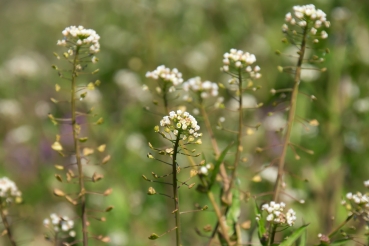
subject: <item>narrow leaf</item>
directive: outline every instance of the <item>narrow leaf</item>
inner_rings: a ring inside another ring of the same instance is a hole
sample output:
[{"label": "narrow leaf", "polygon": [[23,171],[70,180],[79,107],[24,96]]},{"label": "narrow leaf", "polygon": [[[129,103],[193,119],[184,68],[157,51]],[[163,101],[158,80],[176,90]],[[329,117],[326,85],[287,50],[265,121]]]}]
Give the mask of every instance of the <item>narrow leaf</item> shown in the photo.
[{"label": "narrow leaf", "polygon": [[307,225],[304,225],[295,230],[287,239],[280,243],[280,246],[292,246],[292,245],[304,232],[309,224],[305,224]]},{"label": "narrow leaf", "polygon": [[214,170],[212,172],[210,177],[209,188],[210,189],[213,184],[214,184],[216,179],[216,175],[218,174],[220,167],[221,163],[223,163],[223,159],[224,160],[227,153],[232,146],[233,144],[233,142],[232,142],[222,151],[220,156],[219,157],[216,161],[214,165]]}]

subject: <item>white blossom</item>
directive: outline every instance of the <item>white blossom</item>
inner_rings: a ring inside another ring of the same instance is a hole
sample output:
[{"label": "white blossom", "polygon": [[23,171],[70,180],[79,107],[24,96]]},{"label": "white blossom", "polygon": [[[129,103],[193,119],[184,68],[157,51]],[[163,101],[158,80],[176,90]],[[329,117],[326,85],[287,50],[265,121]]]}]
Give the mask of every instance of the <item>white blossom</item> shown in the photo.
[{"label": "white blossom", "polygon": [[45,227],[52,229],[55,232],[61,232],[66,234],[72,237],[75,237],[76,234],[74,230],[74,221],[70,219],[66,216],[61,216],[54,213],[53,213],[51,214],[50,214],[49,218],[44,219],[43,223]]},{"label": "white blossom", "polygon": [[190,90],[196,93],[199,93],[200,97],[204,99],[209,97],[210,96],[214,97],[218,95],[218,90],[219,88],[217,84],[209,81],[201,81],[201,77],[196,77],[190,79],[184,83],[183,84],[183,89],[186,91],[190,91]]},{"label": "white blossom", "polygon": [[[187,140],[188,142],[192,142],[197,138],[201,137],[202,135],[203,134],[197,132],[201,129],[197,122],[195,118],[187,112],[183,112],[180,110],[175,111],[171,111],[168,116],[164,116],[162,120],[160,122],[160,126],[165,127],[167,132],[168,131],[172,131],[175,136],[181,135],[182,136],[182,140]],[[198,143],[202,143],[198,139]]]},{"label": "white blossom", "polygon": [[[284,214],[285,205],[286,207],[285,203],[281,202],[282,203],[277,203],[273,201],[272,200],[269,204],[267,203],[262,205],[261,210],[267,212],[266,220],[274,224],[283,226],[287,225],[288,226],[293,226],[296,220],[296,214],[294,210],[293,209],[289,209],[286,214],[285,212]],[[256,217],[260,219],[260,215]]]},{"label": "white blossom", "polygon": [[172,83],[175,87],[176,86],[183,83],[182,73],[179,72],[177,68],[172,69],[168,68],[163,65],[159,66],[158,66],[156,70],[149,72],[145,73],[147,78],[151,78],[155,80],[161,79],[166,82]]},{"label": "white blossom", "polygon": [[18,189],[16,185],[13,181],[6,177],[2,177],[4,178],[0,178],[0,197],[7,202],[10,203],[14,201],[19,201],[21,198],[22,194]]},{"label": "white blossom", "polygon": [[60,40],[57,41],[57,45],[60,46],[69,46],[74,48],[72,49],[77,49],[77,47],[80,48],[85,46],[89,47],[89,53],[94,54],[94,53],[98,53],[100,50],[100,45],[99,41],[100,37],[96,32],[95,30],[90,29],[86,29],[82,26],[71,26],[66,28],[65,28],[62,32],[64,39]]}]

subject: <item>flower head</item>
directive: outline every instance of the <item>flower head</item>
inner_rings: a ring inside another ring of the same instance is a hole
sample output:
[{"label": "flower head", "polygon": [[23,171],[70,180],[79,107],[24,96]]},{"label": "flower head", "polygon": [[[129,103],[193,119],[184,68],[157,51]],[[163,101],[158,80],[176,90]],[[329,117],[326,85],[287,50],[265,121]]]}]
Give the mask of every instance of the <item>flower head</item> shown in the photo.
[{"label": "flower head", "polygon": [[345,199],[342,200],[341,204],[344,205],[349,212],[350,216],[352,214],[357,214],[355,215],[361,216],[367,221],[369,221],[369,195],[367,194],[363,194],[360,192],[353,193],[349,192],[350,193],[347,193]]},{"label": "flower head", "polygon": [[241,69],[245,69],[246,72],[249,73],[250,77],[253,78],[257,79],[261,77],[260,71],[260,67],[258,66],[252,67],[252,66],[256,61],[256,56],[253,54],[248,53],[250,52],[244,52],[241,50],[231,49],[229,53],[227,51],[223,56],[223,64],[222,71],[227,72],[232,68]]},{"label": "flower head", "polygon": [[183,84],[183,88],[185,91],[189,91],[190,90],[196,93],[199,93],[202,99],[203,98],[204,99],[210,97],[208,96],[212,96],[214,97],[218,95],[218,90],[219,88],[217,84],[209,81],[201,81],[201,79],[200,77],[196,77],[190,79],[184,83]]},{"label": "flower head", "polygon": [[15,183],[8,178],[6,177],[2,177],[4,178],[0,178],[0,197],[6,201],[6,202],[10,203],[14,201],[16,201],[16,202],[21,200],[22,193],[19,191]]},{"label": "flower head", "polygon": [[326,20],[326,15],[321,9],[316,9],[313,4],[308,4],[310,5],[296,6],[293,7],[293,11],[286,14],[285,19],[286,23],[282,27],[282,32],[287,32],[292,29],[293,26],[301,27],[304,28],[308,26],[310,33],[314,39],[314,44],[319,38],[323,39],[327,39],[328,35],[322,28],[327,28],[330,26],[330,22]]},{"label": "flower head", "polygon": [[[295,223],[296,219],[296,214],[294,210],[293,209],[289,209],[286,213],[284,213],[285,205],[283,202],[279,203],[277,203],[273,201],[272,200],[269,204],[267,203],[262,206],[261,210],[267,212],[267,215],[266,220],[274,224],[283,226],[284,225],[291,226]],[[261,215],[258,215],[256,219],[260,220]]]},{"label": "flower head", "polygon": [[100,46],[99,42],[100,36],[94,30],[90,29],[86,29],[82,26],[72,26],[65,28],[62,32],[64,39],[60,40],[57,41],[57,45],[61,46],[74,47],[82,47],[86,46],[90,48],[88,53],[92,54],[97,53],[100,51]]},{"label": "flower head", "polygon": [[151,78],[156,80],[161,79],[165,82],[171,83],[174,86],[176,86],[182,83],[183,82],[182,75],[176,68],[172,69],[168,68],[163,65],[159,66],[158,66],[156,70],[149,72],[146,73],[146,77]]},{"label": "flower head", "polygon": [[202,136],[202,134],[197,132],[200,130],[200,126],[197,123],[196,119],[191,115],[187,112],[183,112],[180,110],[175,111],[177,112],[171,111],[168,116],[164,116],[162,120],[160,121],[160,125],[165,128],[167,132],[171,132],[176,136],[182,136],[182,140],[187,140],[188,142],[192,142],[197,138]]},{"label": "flower head", "polygon": [[54,232],[63,233],[67,234],[72,237],[75,237],[76,235],[75,231],[73,230],[74,226],[74,221],[70,219],[66,216],[60,216],[54,213],[52,214],[51,214],[49,218],[44,219],[43,223],[45,227],[52,229]]}]

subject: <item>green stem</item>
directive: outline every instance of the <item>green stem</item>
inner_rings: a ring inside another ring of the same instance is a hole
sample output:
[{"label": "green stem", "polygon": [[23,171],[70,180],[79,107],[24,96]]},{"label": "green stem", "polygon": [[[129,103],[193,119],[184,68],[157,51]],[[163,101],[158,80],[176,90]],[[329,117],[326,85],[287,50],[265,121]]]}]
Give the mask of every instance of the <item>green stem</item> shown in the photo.
[{"label": "green stem", "polygon": [[177,175],[177,163],[176,158],[177,160],[178,147],[179,149],[180,132],[179,132],[175,141],[173,155],[172,169],[173,175],[173,194],[175,209],[175,213],[174,211],[175,216],[176,234],[176,245],[178,246],[182,245],[179,243],[181,242],[180,235],[180,228],[179,199],[178,194]]},{"label": "green stem", "polygon": [[88,236],[87,225],[88,223],[86,209],[86,205],[85,190],[84,183],[83,170],[81,161],[80,148],[78,137],[80,128],[76,121],[76,100],[75,96],[76,92],[76,81],[77,73],[76,68],[78,60],[79,51],[79,47],[77,47],[75,56],[73,62],[72,76],[71,91],[71,100],[72,122],[74,147],[78,169],[79,177],[80,194],[81,208],[82,227],[83,241],[83,246],[88,246]]},{"label": "green stem", "polygon": [[284,172],[284,168],[287,150],[289,145],[296,109],[297,100],[298,92],[301,76],[301,68],[305,52],[308,27],[308,25],[306,25],[303,33],[303,37],[301,47],[299,54],[299,58],[297,64],[294,81],[294,86],[292,92],[290,104],[289,117],[288,115],[287,129],[283,144],[282,154],[279,160],[278,171],[277,178],[275,183],[273,200],[277,202],[280,191],[281,184]]},{"label": "green stem", "polygon": [[13,237],[12,231],[11,231],[9,223],[6,216],[4,212],[3,202],[1,198],[0,200],[0,212],[3,224],[7,233],[9,240],[12,246],[16,246],[16,243]]},{"label": "green stem", "polygon": [[276,232],[277,226],[278,225],[274,225],[270,226],[272,227],[272,232],[269,238],[268,246],[272,246],[274,242]]},{"label": "green stem", "polygon": [[354,215],[349,215],[351,216],[347,217],[345,221],[343,222],[335,229],[330,233],[329,233],[328,237],[331,239],[332,236],[337,232],[346,224],[352,219]]}]

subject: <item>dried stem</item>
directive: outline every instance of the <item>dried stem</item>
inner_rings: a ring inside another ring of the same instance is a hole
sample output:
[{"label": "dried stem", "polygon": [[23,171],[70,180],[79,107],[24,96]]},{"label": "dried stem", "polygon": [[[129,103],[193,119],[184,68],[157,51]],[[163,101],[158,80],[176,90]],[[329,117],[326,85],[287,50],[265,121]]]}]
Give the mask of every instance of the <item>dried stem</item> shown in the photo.
[{"label": "dried stem", "polygon": [[16,246],[17,245],[13,237],[12,231],[11,231],[9,223],[7,219],[7,217],[4,212],[3,202],[1,198],[0,201],[0,212],[3,224],[7,233],[9,240],[12,246]]},{"label": "dried stem", "polygon": [[76,52],[73,63],[72,77],[71,92],[71,100],[72,122],[72,128],[73,133],[74,147],[78,169],[79,177],[80,194],[81,206],[82,229],[83,239],[83,246],[88,246],[88,235],[87,226],[88,222],[87,219],[86,206],[86,202],[83,171],[81,160],[80,147],[79,143],[78,136],[80,130],[80,126],[76,123],[76,100],[75,96],[76,92],[76,81],[77,73],[76,68],[78,59],[79,51],[79,47],[77,47]]},{"label": "dried stem", "polygon": [[285,160],[287,151],[289,144],[294,120],[295,116],[297,100],[298,92],[301,76],[301,68],[303,61],[304,56],[306,47],[306,41],[307,37],[308,25],[306,25],[304,29],[301,46],[299,53],[299,57],[296,68],[294,81],[294,85],[291,97],[290,105],[290,109],[288,118],[286,135],[284,139],[282,153],[280,159],[279,158],[278,173],[277,178],[275,183],[273,200],[277,202],[279,194],[284,171]]}]

